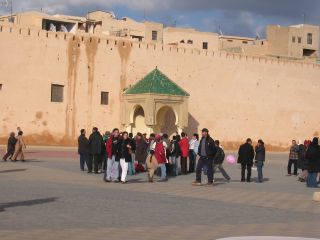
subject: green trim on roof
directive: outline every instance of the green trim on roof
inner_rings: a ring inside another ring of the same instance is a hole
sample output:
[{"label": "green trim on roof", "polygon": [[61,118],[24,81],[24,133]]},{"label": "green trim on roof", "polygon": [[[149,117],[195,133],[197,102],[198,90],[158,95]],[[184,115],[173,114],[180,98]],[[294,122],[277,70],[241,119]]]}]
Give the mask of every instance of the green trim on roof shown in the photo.
[{"label": "green trim on roof", "polygon": [[134,94],[151,94],[149,93],[160,94],[170,95],[181,96],[191,96],[179,86],[171,80],[164,74],[156,68],[151,72],[145,76],[145,77],[130,88],[125,91],[124,93],[125,95]]}]

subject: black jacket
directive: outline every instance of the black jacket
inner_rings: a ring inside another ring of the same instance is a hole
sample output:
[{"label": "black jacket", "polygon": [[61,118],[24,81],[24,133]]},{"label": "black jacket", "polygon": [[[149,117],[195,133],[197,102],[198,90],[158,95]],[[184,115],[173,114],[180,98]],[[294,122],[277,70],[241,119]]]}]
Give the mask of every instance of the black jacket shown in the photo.
[{"label": "black jacket", "polygon": [[308,148],[307,152],[306,153],[306,158],[308,162],[308,171],[313,173],[316,172],[320,172],[320,146],[317,144],[315,144],[311,143]]},{"label": "black jacket", "polygon": [[[214,140],[208,135],[207,139],[206,137],[206,153],[208,158],[212,158],[213,159],[217,151],[217,149],[215,145]],[[201,156],[201,149],[202,143],[205,139],[204,137],[203,137],[200,142],[198,150],[198,155]]]},{"label": "black jacket", "polygon": [[147,155],[147,150],[148,146],[147,142],[143,139],[139,139],[141,140],[136,140],[136,146],[135,157],[136,161],[140,162],[138,163],[143,163],[143,165],[146,161]]},{"label": "black jacket", "polygon": [[96,155],[96,154],[100,154],[102,153],[103,139],[100,133],[99,132],[95,132],[91,134],[89,138],[89,154]]},{"label": "black jacket", "polygon": [[258,144],[255,148],[255,160],[261,162],[265,162],[265,149],[264,145],[260,145],[259,147]]},{"label": "black jacket", "polygon": [[86,136],[81,134],[78,139],[78,153],[81,154],[88,154],[89,152],[89,141],[86,137]]},{"label": "black jacket", "polygon": [[244,143],[246,144],[241,145],[238,152],[238,163],[245,164],[253,164],[254,155],[254,151],[253,146],[248,143]]},{"label": "black jacket", "polygon": [[307,149],[305,145],[304,144],[300,144],[299,146],[298,159],[297,164],[299,169],[306,170],[308,167],[306,159],[306,153]]},{"label": "black jacket", "polygon": [[15,148],[15,147],[17,140],[15,137],[9,137],[7,145],[7,152],[14,152]]},{"label": "black jacket", "polygon": [[[119,142],[118,140],[117,148],[116,161],[120,161],[121,158],[124,158],[125,160],[125,162],[131,162],[132,160],[132,152],[135,151],[135,146],[133,144],[132,140],[128,138],[129,139],[123,140],[122,138]],[[131,147],[131,149],[128,148],[127,145],[130,145]]]},{"label": "black jacket", "polygon": [[214,157],[214,164],[222,164],[224,160],[225,156],[224,150],[220,147],[217,147],[217,151]]},{"label": "black jacket", "polygon": [[171,151],[170,155],[173,157],[179,157],[181,155],[181,151],[180,146],[178,142],[179,141],[174,140],[173,142],[172,140],[171,146],[172,144]]}]

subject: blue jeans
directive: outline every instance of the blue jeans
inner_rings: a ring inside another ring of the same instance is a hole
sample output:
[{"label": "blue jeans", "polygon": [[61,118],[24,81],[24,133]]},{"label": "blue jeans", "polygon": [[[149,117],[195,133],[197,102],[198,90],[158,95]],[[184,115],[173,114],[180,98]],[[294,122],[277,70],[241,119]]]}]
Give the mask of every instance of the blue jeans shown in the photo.
[{"label": "blue jeans", "polygon": [[173,166],[173,171],[176,176],[180,175],[179,174],[179,157],[173,156],[172,155],[171,159]]},{"label": "blue jeans", "polygon": [[202,170],[205,166],[207,167],[207,171],[208,183],[213,183],[213,159],[208,157],[200,157],[200,158],[197,164],[196,173],[196,181],[200,183],[201,183],[201,176]]},{"label": "blue jeans", "polygon": [[80,169],[83,170],[84,170],[85,164],[87,164],[88,158],[88,154],[80,154]]},{"label": "blue jeans", "polygon": [[161,177],[162,181],[164,179],[166,179],[166,165],[164,164],[159,164],[159,166],[161,170]]},{"label": "blue jeans", "polygon": [[213,167],[213,176],[216,172],[218,168],[225,179],[229,180],[231,179],[230,177],[225,170],[223,166],[223,164],[214,164]]},{"label": "blue jeans", "polygon": [[191,173],[195,172],[196,166],[196,156],[197,156],[194,150],[189,150],[189,173]]},{"label": "blue jeans", "polygon": [[134,162],[132,159],[132,161],[128,163],[128,174],[131,175],[135,175],[135,171]]},{"label": "blue jeans", "polygon": [[256,167],[257,165],[258,178],[258,182],[263,182],[263,171],[262,173],[263,165],[264,165],[262,161],[257,161]]},{"label": "blue jeans", "polygon": [[112,158],[107,160],[107,170],[104,175],[104,179],[109,181],[113,181],[118,179],[119,175],[119,162],[115,161],[115,157],[113,154]]},{"label": "blue jeans", "polygon": [[315,172],[310,172],[308,173],[307,182],[307,187],[313,188],[317,188],[318,184],[317,183],[317,173]]}]

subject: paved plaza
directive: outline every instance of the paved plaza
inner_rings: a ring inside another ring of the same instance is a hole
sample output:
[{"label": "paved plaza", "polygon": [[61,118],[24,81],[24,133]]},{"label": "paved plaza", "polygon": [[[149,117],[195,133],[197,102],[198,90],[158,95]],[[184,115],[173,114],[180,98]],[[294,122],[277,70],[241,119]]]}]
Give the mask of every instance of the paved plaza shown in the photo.
[{"label": "paved plaza", "polygon": [[[240,167],[224,164],[232,179],[230,183],[224,181],[220,173],[215,176],[216,181],[214,187],[192,187],[191,182],[195,179],[195,174],[170,178],[168,182],[151,184],[147,182],[146,174],[131,176],[128,184],[104,183],[101,175],[88,174],[79,171],[79,163],[75,148],[32,148],[27,150],[26,156],[28,161],[24,163],[0,162],[0,240],[15,239],[74,239],[78,240],[85,239],[215,239],[242,236],[267,236],[320,237],[320,204],[312,201],[313,189],[309,189],[292,177],[286,177],[287,154],[275,153],[267,154],[265,170],[266,183],[240,183]],[[5,147],[1,147],[0,153],[1,157]],[[253,170],[253,178],[258,173]]]}]

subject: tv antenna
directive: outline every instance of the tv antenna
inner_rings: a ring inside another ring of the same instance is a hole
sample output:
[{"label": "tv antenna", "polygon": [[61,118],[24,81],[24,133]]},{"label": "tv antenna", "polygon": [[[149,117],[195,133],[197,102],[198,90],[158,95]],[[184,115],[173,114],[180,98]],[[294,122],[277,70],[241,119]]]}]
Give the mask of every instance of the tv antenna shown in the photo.
[{"label": "tv antenna", "polygon": [[306,24],[306,13],[304,11],[302,14],[303,20],[303,24]]}]

